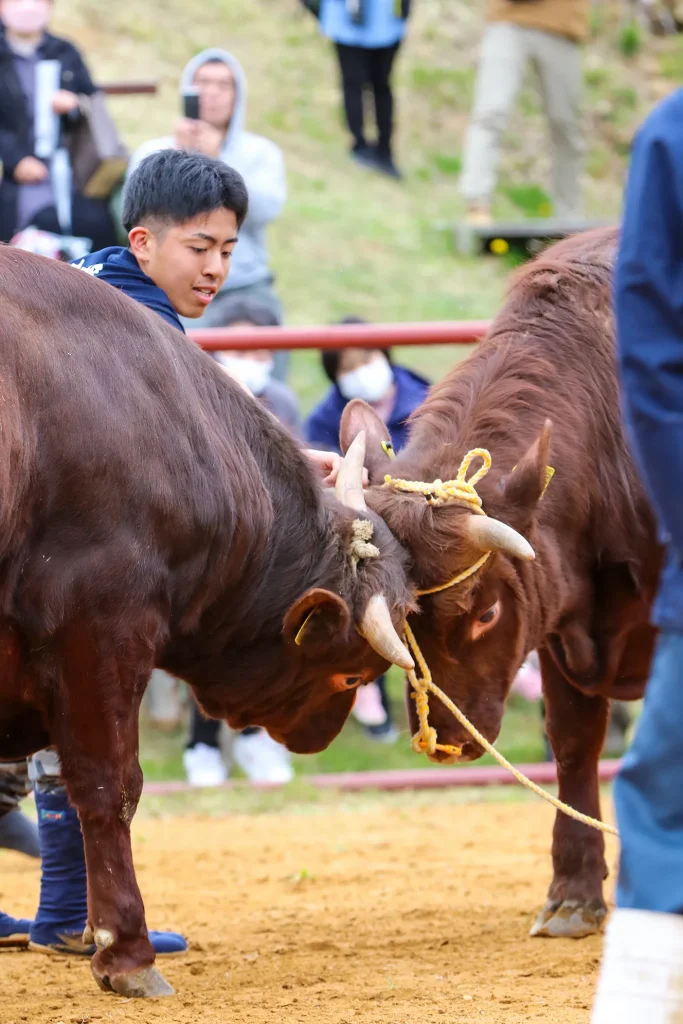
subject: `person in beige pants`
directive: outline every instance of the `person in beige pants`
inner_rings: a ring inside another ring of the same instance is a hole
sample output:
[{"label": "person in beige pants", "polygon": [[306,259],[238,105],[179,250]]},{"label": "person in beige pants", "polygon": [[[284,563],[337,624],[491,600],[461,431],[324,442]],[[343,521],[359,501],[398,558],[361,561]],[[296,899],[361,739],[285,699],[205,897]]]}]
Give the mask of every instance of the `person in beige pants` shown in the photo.
[{"label": "person in beige pants", "polygon": [[581,64],[581,44],[588,32],[588,0],[493,0],[483,41],[475,92],[474,106],[465,144],[461,190],[467,204],[467,218],[470,223],[486,224],[491,220],[490,205],[495,186],[501,136],[519,90],[527,63],[532,62],[538,73],[544,106],[549,125],[552,151],[552,193],[555,216],[575,219],[580,213],[580,180],[583,146],[580,122]]}]

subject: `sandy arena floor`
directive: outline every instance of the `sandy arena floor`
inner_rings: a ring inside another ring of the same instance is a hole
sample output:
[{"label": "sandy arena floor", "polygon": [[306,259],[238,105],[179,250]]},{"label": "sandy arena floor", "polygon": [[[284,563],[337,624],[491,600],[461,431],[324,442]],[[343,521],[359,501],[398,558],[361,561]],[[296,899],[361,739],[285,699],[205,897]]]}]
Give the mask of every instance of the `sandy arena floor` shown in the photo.
[{"label": "sandy arena floor", "polygon": [[[416,807],[369,805],[225,819],[140,820],[135,823],[135,856],[151,927],[174,927],[191,937],[191,952],[161,965],[177,996],[156,1002],[128,1001],[97,991],[87,964],[25,952],[0,952],[0,1024],[85,1024],[89,1022],[208,1024],[266,1024],[517,1024],[541,1021],[563,1024],[588,1023],[601,946],[599,938],[576,941],[531,940],[526,936],[534,913],[542,903],[549,876],[548,853],[553,812],[540,802]],[[33,912],[39,887],[36,865],[14,854],[0,855],[0,906],[17,914]]]}]

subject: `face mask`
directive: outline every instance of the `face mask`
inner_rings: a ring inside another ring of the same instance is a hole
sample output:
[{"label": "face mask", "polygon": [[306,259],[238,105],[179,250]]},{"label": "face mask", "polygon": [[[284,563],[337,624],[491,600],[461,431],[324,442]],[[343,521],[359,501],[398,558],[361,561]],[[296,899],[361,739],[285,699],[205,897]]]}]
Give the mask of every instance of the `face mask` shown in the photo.
[{"label": "face mask", "polygon": [[19,35],[31,35],[45,30],[49,24],[51,12],[51,4],[45,0],[5,0],[2,13],[2,20],[6,29]]},{"label": "face mask", "polygon": [[393,382],[393,374],[390,364],[384,356],[378,356],[370,362],[362,365],[354,370],[338,377],[337,384],[343,396],[347,399],[359,398],[371,403],[379,401],[389,390]]},{"label": "face mask", "polygon": [[227,372],[246,386],[254,395],[259,396],[264,392],[270,380],[273,368],[273,361],[266,362],[247,357],[243,358],[219,352],[217,356],[220,363]]}]

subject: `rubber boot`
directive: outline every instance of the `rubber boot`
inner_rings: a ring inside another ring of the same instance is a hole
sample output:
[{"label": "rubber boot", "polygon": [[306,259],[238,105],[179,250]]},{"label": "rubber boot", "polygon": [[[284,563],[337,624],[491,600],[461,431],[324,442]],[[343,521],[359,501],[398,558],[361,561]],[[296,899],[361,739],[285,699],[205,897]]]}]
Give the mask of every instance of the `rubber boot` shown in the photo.
[{"label": "rubber boot", "polygon": [[[65,786],[58,784],[47,785],[37,784],[35,789],[42,868],[40,899],[38,911],[30,930],[29,948],[37,952],[92,956],[95,952],[95,944],[84,944],[82,938],[87,919],[87,883],[83,841],[77,811],[69,804]],[[185,952],[188,945],[182,936],[173,932],[151,932],[148,936],[157,954],[165,955]]]}]

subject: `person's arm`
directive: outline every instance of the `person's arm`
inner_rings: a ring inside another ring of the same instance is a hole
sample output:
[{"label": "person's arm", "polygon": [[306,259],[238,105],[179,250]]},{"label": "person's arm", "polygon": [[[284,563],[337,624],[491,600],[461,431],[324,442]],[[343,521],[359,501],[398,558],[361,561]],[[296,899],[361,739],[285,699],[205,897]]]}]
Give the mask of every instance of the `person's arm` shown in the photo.
[{"label": "person's arm", "polygon": [[663,534],[662,539],[683,554],[683,516],[680,503],[683,490],[683,136],[679,126],[683,100],[655,112],[635,142],[627,190],[615,286],[615,302],[619,358],[623,387],[624,407],[634,451],[650,493]]},{"label": "person's arm", "polygon": [[283,156],[279,147],[267,140],[268,144],[263,147],[263,151],[256,167],[245,176],[249,199],[249,211],[248,218],[251,223],[266,224],[275,219],[280,213],[287,198],[286,176]]},{"label": "person's arm", "polygon": [[89,72],[77,48],[70,43],[62,42],[65,49],[62,62],[70,73],[69,87],[58,90],[53,97],[52,105],[54,112],[62,116],[64,128],[74,127],[82,118],[81,97],[90,97],[97,91]]}]

